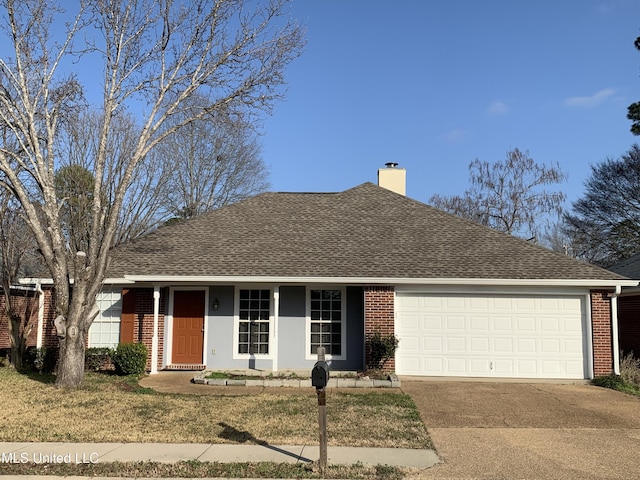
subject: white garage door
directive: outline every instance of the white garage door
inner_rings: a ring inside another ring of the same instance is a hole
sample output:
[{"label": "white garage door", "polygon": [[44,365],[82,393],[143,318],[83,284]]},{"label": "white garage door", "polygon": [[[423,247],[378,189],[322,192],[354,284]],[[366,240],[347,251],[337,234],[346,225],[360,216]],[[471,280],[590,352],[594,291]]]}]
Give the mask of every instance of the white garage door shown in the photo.
[{"label": "white garage door", "polygon": [[444,295],[398,293],[396,297],[396,334],[400,340],[396,356],[396,372],[403,375],[530,378],[584,378],[588,376],[585,345],[586,318],[584,296],[530,296]]}]

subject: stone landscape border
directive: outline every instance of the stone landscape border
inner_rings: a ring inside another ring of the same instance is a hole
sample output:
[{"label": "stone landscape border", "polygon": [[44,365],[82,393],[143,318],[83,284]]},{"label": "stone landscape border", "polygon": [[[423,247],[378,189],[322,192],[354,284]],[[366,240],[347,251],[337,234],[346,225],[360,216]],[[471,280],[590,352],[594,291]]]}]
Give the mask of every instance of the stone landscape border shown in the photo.
[{"label": "stone landscape border", "polygon": [[[203,371],[196,374],[193,379],[194,384],[199,384],[215,386],[236,386],[259,387],[282,387],[305,388],[312,388],[311,379],[287,378],[279,378],[267,377],[251,379],[241,379],[227,378],[219,379],[205,378],[212,371]],[[330,378],[326,388],[400,388],[400,381],[396,374],[389,374],[387,380],[362,378],[343,377],[339,377]]]}]

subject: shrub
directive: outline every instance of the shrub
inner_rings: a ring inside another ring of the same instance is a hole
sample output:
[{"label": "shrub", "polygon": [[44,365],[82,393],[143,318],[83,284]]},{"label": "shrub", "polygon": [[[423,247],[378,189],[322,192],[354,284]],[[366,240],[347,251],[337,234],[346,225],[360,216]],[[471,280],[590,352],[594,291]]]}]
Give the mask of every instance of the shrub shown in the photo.
[{"label": "shrub", "polygon": [[369,363],[368,368],[380,370],[388,360],[394,357],[397,348],[400,340],[394,335],[384,335],[379,332],[374,332],[367,340],[367,349],[369,353]]},{"label": "shrub", "polygon": [[133,374],[138,375],[144,373],[146,365],[147,355],[147,349],[145,345],[141,343],[122,343],[117,346],[112,358],[117,373],[121,375],[129,375]]},{"label": "shrub", "polygon": [[85,356],[85,370],[96,371],[103,370],[110,366],[113,353],[112,349],[104,347],[92,347],[86,349]]},{"label": "shrub", "polygon": [[40,373],[52,373],[55,369],[57,358],[57,348],[53,347],[44,347],[38,348],[34,347],[30,347],[25,351],[24,360],[24,366],[27,368],[32,369]]},{"label": "shrub", "polygon": [[620,374],[623,379],[627,382],[632,384],[639,388],[640,388],[640,359],[635,358],[632,351],[630,353],[623,357],[620,363]]},{"label": "shrub", "polygon": [[597,377],[592,380],[592,384],[602,387],[607,388],[630,394],[636,395],[640,395],[640,388],[633,384],[625,380],[622,376],[614,374],[602,376]]},{"label": "shrub", "polygon": [[0,367],[6,367],[10,365],[10,349],[0,349]]},{"label": "shrub", "polygon": [[606,375],[597,377],[592,380],[592,383],[597,386],[618,390],[623,389],[625,383],[622,377],[614,374],[609,374],[611,375]]}]

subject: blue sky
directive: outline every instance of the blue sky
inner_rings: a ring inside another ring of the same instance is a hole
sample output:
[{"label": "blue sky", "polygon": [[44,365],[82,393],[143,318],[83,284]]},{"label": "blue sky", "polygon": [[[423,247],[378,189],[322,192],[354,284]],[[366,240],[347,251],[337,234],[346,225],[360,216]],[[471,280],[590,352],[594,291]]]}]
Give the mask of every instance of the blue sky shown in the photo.
[{"label": "blue sky", "polygon": [[474,159],[493,161],[504,159],[509,149],[526,150],[539,163],[558,162],[570,179],[561,187],[568,197],[567,206],[583,194],[589,166],[626,152],[639,138],[630,134],[626,106],[640,99],[640,54],[632,44],[640,34],[640,3],[636,0],[541,0],[536,2],[507,0],[412,0],[391,2],[375,0],[294,0],[292,14],[308,28],[308,43],[303,55],[288,68],[288,96],[264,122],[263,156],[270,169],[272,191],[340,191],[377,178],[377,169],[392,160],[407,169],[407,196],[426,202],[432,194],[462,194],[468,185],[468,164]]}]

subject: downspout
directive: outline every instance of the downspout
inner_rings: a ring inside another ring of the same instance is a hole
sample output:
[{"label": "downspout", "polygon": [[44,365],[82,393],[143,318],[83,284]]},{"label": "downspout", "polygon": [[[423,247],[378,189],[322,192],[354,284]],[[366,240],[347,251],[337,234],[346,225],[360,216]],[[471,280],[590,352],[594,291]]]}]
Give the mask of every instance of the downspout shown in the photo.
[{"label": "downspout", "polygon": [[36,348],[41,349],[43,345],[43,338],[44,316],[44,292],[41,288],[41,281],[36,281],[35,289],[38,294],[38,318],[37,327]]},{"label": "downspout", "polygon": [[619,342],[618,333],[618,324],[617,299],[621,292],[621,286],[617,285],[615,291],[611,296],[612,337],[613,359],[614,374],[619,375],[620,373]]},{"label": "downspout", "polygon": [[594,338],[592,300],[593,292],[590,292],[585,295],[587,330],[589,333],[586,337],[586,344],[587,352],[589,352],[588,359],[588,369],[587,378],[591,379],[595,378],[595,361]]}]

